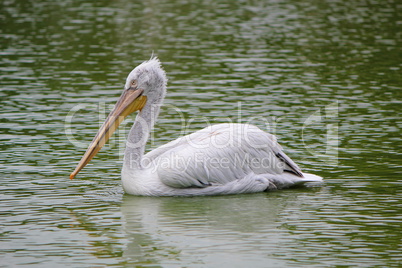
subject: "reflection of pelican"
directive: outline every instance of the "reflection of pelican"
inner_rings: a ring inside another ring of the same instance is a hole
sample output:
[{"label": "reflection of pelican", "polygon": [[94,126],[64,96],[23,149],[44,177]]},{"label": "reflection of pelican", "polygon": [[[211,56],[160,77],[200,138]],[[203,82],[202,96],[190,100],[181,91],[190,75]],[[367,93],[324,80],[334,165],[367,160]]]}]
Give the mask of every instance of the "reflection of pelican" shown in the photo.
[{"label": "reflection of pelican", "polygon": [[[267,267],[266,263],[275,263],[282,262],[269,252],[281,250],[281,245],[294,242],[282,222],[288,213],[287,207],[291,207],[292,211],[296,211],[304,204],[299,199],[305,197],[305,192],[297,192],[291,195],[287,194],[278,194],[274,196],[260,195],[249,196],[216,197],[205,202],[206,198],[196,197],[188,199],[178,198],[147,198],[125,195],[120,205],[121,213],[121,222],[123,226],[125,243],[122,252],[122,257],[134,266],[145,263],[151,263],[156,267],[230,267],[262,267]],[[281,264],[277,267],[286,267],[286,262]],[[260,216],[264,214],[264,221]],[[227,265],[232,263],[237,265]]]},{"label": "reflection of pelican", "polygon": [[129,194],[140,195],[162,196],[179,195],[183,196],[228,194],[260,192],[269,190],[285,188],[295,185],[313,181],[321,181],[323,178],[310,174],[303,173],[300,169],[283,151],[273,135],[264,132],[254,126],[246,124],[220,124],[211,126],[168,143],[144,155],[145,146],[152,128],[159,113],[160,106],[165,96],[167,79],[158,59],[154,58],[139,65],[128,75],[123,93],[106,120],[99,130],[74,172],[70,175],[71,179],[93,158],[107,141],[125,117],[135,111],[140,111],[128,136],[122,172],[122,182],[124,190]]}]

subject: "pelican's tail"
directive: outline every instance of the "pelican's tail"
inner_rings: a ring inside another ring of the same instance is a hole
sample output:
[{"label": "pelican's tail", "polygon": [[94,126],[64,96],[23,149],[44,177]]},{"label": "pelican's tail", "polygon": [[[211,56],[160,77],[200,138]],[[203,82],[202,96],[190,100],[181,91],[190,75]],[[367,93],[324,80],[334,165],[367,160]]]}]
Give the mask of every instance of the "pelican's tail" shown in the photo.
[{"label": "pelican's tail", "polygon": [[272,190],[289,188],[290,187],[302,185],[306,183],[321,183],[323,179],[322,177],[312,174],[306,173],[302,173],[303,177],[299,177],[291,173],[285,172],[284,173],[275,175],[271,174],[261,174],[258,176],[262,176],[265,178],[271,183],[269,187],[268,186],[267,191]]},{"label": "pelican's tail", "polygon": [[300,183],[305,184],[303,183],[314,182],[322,182],[323,180],[323,178],[319,176],[313,174],[307,173],[303,173],[303,178],[301,178],[299,179]]}]

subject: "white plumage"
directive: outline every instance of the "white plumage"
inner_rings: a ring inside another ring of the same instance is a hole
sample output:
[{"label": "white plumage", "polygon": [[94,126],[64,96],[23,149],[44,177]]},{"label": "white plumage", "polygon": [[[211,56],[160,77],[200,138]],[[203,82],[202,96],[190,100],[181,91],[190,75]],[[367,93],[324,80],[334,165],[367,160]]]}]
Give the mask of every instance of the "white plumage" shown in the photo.
[{"label": "white plumage", "polygon": [[[246,124],[221,124],[213,125],[170,142],[144,155],[145,146],[152,128],[158,116],[160,107],[166,94],[167,78],[158,59],[154,58],[136,67],[127,78],[124,91],[121,99],[125,98],[125,94],[135,92],[134,104],[123,117],[134,110],[140,110],[128,136],[122,172],[122,184],[124,189],[128,194],[152,196],[183,196],[251,193],[286,188],[307,182],[319,182],[323,179],[317,175],[303,173],[297,165],[285,154],[273,135],[267,133],[252,125]],[[109,127],[115,123],[108,118],[104,124],[78,166],[72,177],[95,155],[103,145],[96,139],[108,138],[116,128]],[[111,113],[110,118],[117,117],[118,106],[125,105],[120,99]]]}]

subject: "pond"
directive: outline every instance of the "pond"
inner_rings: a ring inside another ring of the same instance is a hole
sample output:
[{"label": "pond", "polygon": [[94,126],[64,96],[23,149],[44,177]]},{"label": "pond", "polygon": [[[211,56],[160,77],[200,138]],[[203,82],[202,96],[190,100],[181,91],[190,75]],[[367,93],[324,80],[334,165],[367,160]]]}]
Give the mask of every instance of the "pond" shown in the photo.
[{"label": "pond", "polygon": [[[401,267],[402,263],[402,140],[401,136],[402,122],[402,5],[397,1],[296,1],[292,0],[192,1],[186,0],[118,1],[56,1],[6,0],[0,4],[0,108],[0,156],[1,192],[0,267],[53,267],[58,264],[67,267],[338,267],[346,266],[373,267]],[[157,123],[148,144],[147,151],[211,124],[226,122],[252,123],[275,135],[287,154],[305,171],[324,177],[324,184],[264,193],[192,198],[168,197],[140,197],[124,194],[120,180],[124,141],[134,119],[130,117],[89,165],[72,182],[68,178],[101,124],[121,93],[127,74],[136,66],[154,55],[159,57],[168,76],[168,92]]]}]

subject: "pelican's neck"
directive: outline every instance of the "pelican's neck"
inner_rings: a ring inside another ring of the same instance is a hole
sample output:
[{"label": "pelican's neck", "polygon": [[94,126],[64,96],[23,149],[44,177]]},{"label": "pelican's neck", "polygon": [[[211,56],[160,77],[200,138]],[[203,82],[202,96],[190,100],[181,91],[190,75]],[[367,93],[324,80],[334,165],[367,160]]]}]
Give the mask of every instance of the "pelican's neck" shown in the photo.
[{"label": "pelican's neck", "polygon": [[136,82],[138,88],[143,89],[143,96],[146,97],[146,104],[138,114],[134,123],[129,133],[127,140],[124,158],[123,169],[135,170],[142,169],[144,165],[142,162],[146,144],[151,130],[154,125],[159,114],[160,108],[166,93],[167,79],[165,73],[161,67],[159,60],[155,57],[150,60],[139,65],[132,71],[130,73],[126,80],[125,88],[129,88],[132,83]]},{"label": "pelican's neck", "polygon": [[125,168],[137,170],[143,167],[142,159],[145,151],[145,147],[151,131],[159,114],[159,113],[162,100],[154,102],[147,102],[143,109],[139,112],[131,129],[128,136],[126,146],[124,158],[124,164]]}]

